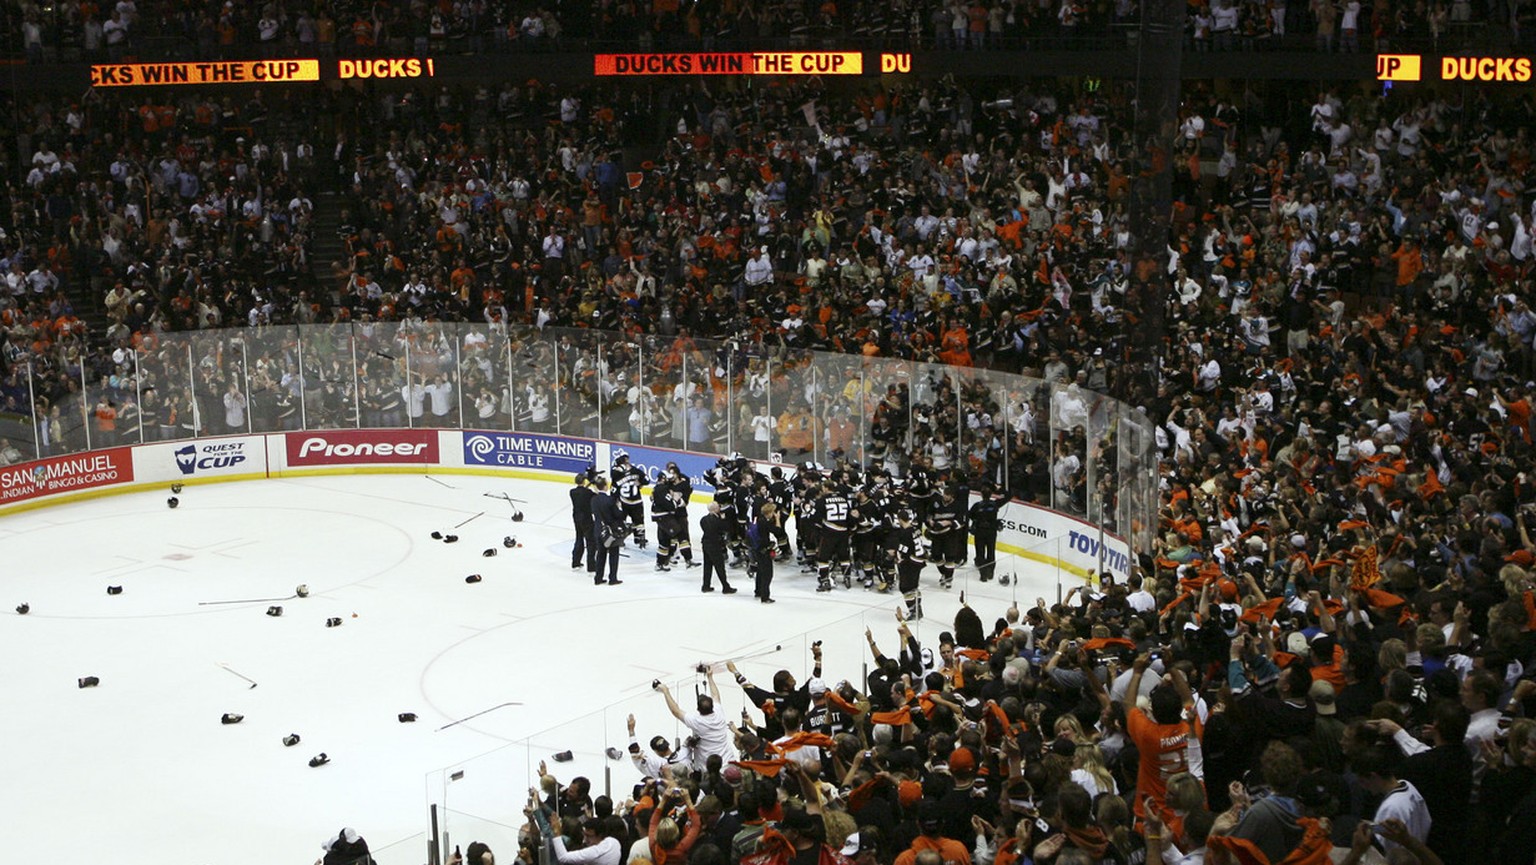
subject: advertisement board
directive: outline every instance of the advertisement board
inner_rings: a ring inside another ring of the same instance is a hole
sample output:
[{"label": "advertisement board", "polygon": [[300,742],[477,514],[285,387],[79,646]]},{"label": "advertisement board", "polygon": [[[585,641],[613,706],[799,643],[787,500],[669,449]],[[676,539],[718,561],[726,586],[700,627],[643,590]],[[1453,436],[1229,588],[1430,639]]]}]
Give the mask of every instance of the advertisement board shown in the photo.
[{"label": "advertisement board", "polygon": [[1014,548],[1032,559],[1053,559],[1070,568],[1085,573],[1106,570],[1121,578],[1127,576],[1131,562],[1125,540],[1106,532],[1101,536],[1097,529],[1088,523],[1047,509],[1012,500],[1000,510],[999,544]]},{"label": "advertisement board", "polygon": [[484,466],[544,470],[575,473],[597,465],[597,445],[589,440],[574,439],[551,435],[522,433],[465,431],[462,440],[464,465],[469,466]]},{"label": "advertisement board", "polygon": [[390,429],[386,430],[334,430],[285,433],[286,465],[291,468],[317,466],[394,464],[435,465],[439,462],[438,432],[429,430]]},{"label": "advertisement board", "polygon": [[[645,470],[650,482],[654,481],[669,462],[676,462],[683,474],[687,476],[696,492],[713,493],[714,487],[704,479],[704,472],[714,467],[719,460],[718,456],[696,454],[680,451],[631,445],[612,444],[609,452],[614,455],[620,450],[627,452],[633,464]],[[598,466],[602,470],[609,470],[610,466]]]},{"label": "advertisement board", "polygon": [[114,448],[67,456],[50,458],[0,469],[0,506],[60,493],[75,492],[131,482],[134,478],[132,448]]},{"label": "advertisement board", "polygon": [[266,473],[266,450],[264,436],[239,436],[222,438],[147,444],[133,448],[134,475],[138,481],[193,481],[203,478],[258,475]]}]

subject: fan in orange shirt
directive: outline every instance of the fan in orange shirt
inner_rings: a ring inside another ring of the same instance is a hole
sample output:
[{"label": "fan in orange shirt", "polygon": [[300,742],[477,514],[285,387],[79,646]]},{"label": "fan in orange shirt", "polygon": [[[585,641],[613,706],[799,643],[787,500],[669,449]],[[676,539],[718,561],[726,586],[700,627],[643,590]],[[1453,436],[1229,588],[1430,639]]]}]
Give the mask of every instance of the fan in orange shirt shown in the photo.
[{"label": "fan in orange shirt", "polygon": [[[1167,781],[1175,775],[1189,770],[1188,747],[1191,735],[1198,737],[1200,733],[1198,720],[1185,721],[1184,716],[1188,687],[1179,671],[1172,673],[1172,684],[1159,684],[1150,694],[1152,712],[1150,716],[1136,705],[1135,695],[1140,693],[1141,680],[1151,661],[1151,654],[1143,653],[1136,658],[1126,692],[1125,713],[1127,734],[1136,745],[1140,756],[1134,811],[1139,818],[1145,815],[1146,800],[1150,797],[1155,808],[1162,810],[1167,796]],[[1095,676],[1088,675],[1090,686],[1094,688],[1101,704],[1108,705],[1108,695]]]}]

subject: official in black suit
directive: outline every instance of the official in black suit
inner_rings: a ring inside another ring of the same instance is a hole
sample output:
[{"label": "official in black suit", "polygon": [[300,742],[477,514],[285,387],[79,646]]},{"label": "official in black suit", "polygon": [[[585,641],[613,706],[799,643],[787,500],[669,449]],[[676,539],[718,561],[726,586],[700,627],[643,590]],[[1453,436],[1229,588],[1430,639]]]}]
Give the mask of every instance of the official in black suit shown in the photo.
[{"label": "official in black suit", "polygon": [[[604,571],[608,572],[606,582],[611,585],[620,584],[617,573],[625,521],[624,514],[618,503],[608,491],[609,485],[606,479],[600,477],[594,482],[595,492],[591,504],[594,530],[592,541],[596,554],[596,565],[593,572],[595,585],[605,584]],[[605,545],[605,538],[614,540],[611,546]]]},{"label": "official in black suit", "polygon": [[700,520],[703,561],[702,592],[712,592],[712,574],[718,578],[724,594],[734,594],[737,590],[730,586],[726,578],[725,563],[727,544],[726,539],[727,525],[720,513],[720,504],[712,502],[708,507],[708,511]]},{"label": "official in black suit", "polygon": [[569,492],[572,505],[572,514],[575,537],[571,556],[573,569],[581,567],[584,559],[588,573],[596,572],[596,546],[592,543],[594,528],[592,505],[594,493],[589,484],[590,480],[585,472],[575,474],[575,485]]}]

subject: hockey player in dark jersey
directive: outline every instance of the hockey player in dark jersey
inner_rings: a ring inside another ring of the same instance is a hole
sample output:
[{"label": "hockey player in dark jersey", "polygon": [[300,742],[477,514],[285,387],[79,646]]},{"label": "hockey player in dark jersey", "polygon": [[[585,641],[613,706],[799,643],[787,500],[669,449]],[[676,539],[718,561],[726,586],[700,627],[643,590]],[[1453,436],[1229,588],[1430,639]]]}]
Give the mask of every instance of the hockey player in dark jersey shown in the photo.
[{"label": "hockey player in dark jersey", "polygon": [[859,487],[855,492],[852,501],[852,566],[859,571],[865,588],[874,588],[876,564],[881,536],[883,532],[885,515],[879,502],[872,497],[868,485]]},{"label": "hockey player in dark jersey", "polygon": [[796,534],[797,556],[802,566],[802,572],[814,571],[818,539],[816,520],[817,511],[815,502],[820,493],[823,478],[817,465],[813,461],[801,464],[792,483],[795,498],[794,511],[796,518]]},{"label": "hockey player in dark jersey", "polygon": [[906,487],[910,503],[919,522],[926,522],[936,496],[934,475],[921,457],[914,457],[908,476]]},{"label": "hockey player in dark jersey", "polygon": [[689,569],[698,565],[693,558],[688,510],[693,492],[692,480],[683,473],[677,463],[668,461],[666,472],[678,501],[674,531],[675,550],[671,558],[674,563],[679,556]]},{"label": "hockey player in dark jersey", "polygon": [[919,581],[921,573],[926,564],[926,556],[920,531],[912,511],[904,509],[898,513],[893,533],[896,539],[895,551],[899,590],[902,594],[908,618],[916,620],[922,617]]},{"label": "hockey player in dark jersey", "polygon": [[718,460],[714,467],[705,472],[705,478],[715,487],[714,500],[720,507],[720,515],[726,526],[727,548],[733,556],[730,567],[741,567],[745,565],[746,549],[745,527],[751,515],[744,508],[746,498],[739,482],[739,461],[734,456]]},{"label": "hockey player in dark jersey", "polygon": [[789,520],[795,513],[795,499],[793,485],[784,476],[783,469],[779,466],[773,466],[770,471],[768,486],[768,495],[775,504],[779,514],[779,519],[776,525],[776,559],[788,561],[793,550],[786,526]]},{"label": "hockey player in dark jersey", "polygon": [[966,528],[966,510],[952,486],[945,484],[939,490],[937,499],[927,517],[926,528],[931,545],[933,559],[940,572],[939,587],[947,589],[952,585],[955,569],[964,561],[967,535]]},{"label": "hockey player in dark jersey", "polygon": [[852,507],[848,496],[835,481],[829,479],[822,484],[821,493],[816,502],[816,515],[817,533],[819,537],[817,550],[818,592],[831,591],[833,587],[831,573],[834,566],[840,567],[846,576],[851,566],[851,552],[849,546],[849,536],[852,523]]},{"label": "hockey player in dark jersey", "polygon": [[670,464],[653,486],[651,511],[652,521],[656,523],[657,548],[656,569],[660,571],[668,571],[674,555],[680,552],[688,567],[693,565],[687,534],[687,500],[692,488],[674,464]]},{"label": "hockey player in dark jersey", "polygon": [[647,548],[647,540],[642,489],[647,480],[645,471],[632,463],[627,453],[621,449],[614,452],[614,462],[610,475],[612,481],[614,497],[622,512],[626,523],[630,525],[638,548]]}]

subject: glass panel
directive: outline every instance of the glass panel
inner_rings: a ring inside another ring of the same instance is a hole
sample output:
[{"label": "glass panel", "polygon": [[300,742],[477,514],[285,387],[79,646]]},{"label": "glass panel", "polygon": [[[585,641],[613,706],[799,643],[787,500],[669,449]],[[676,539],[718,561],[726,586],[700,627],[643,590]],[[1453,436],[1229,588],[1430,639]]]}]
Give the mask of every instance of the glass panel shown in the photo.
[{"label": "glass panel", "polygon": [[164,338],[162,355],[165,363],[163,385],[166,389],[166,407],[160,417],[160,439],[192,438],[203,425],[203,409],[195,397],[195,384],[197,380],[197,360],[190,336],[185,333],[171,333]]},{"label": "glass panel", "polygon": [[562,398],[570,403],[569,407],[562,406],[573,424],[564,425],[563,434],[597,438],[602,399],[603,377],[601,370],[603,362],[603,333],[591,331],[566,334],[562,351],[564,362],[562,374],[565,383]]},{"label": "glass panel", "polygon": [[1115,505],[1119,480],[1118,451],[1116,440],[1118,433],[1118,403],[1107,397],[1085,391],[1090,401],[1089,418],[1086,434],[1086,515],[1089,521],[1102,527],[1107,531],[1117,531]]},{"label": "glass panel", "polygon": [[301,429],[301,413],[297,359],[298,327],[263,326],[245,331],[245,350],[250,372],[248,402],[252,429],[258,433]]},{"label": "glass panel", "polygon": [[645,443],[652,446],[681,448],[684,439],[689,390],[684,379],[684,366],[688,352],[675,336],[646,335],[643,342],[645,385],[656,401]]},{"label": "glass panel", "polygon": [[737,403],[737,426],[734,436],[737,450],[754,459],[768,459],[773,452],[777,418],[770,410],[770,398],[768,364],[765,354],[750,345],[740,346],[732,355],[733,392]]},{"label": "glass panel", "polygon": [[1120,464],[1122,479],[1119,507],[1121,533],[1133,551],[1150,550],[1155,524],[1150,520],[1156,514],[1156,457],[1155,440],[1151,425],[1142,414],[1122,405],[1121,409],[1123,434],[1119,436]]},{"label": "glass panel", "polygon": [[964,467],[972,489],[1002,484],[1004,477],[1004,428],[1002,406],[998,399],[1000,377],[986,371],[965,369],[959,371],[961,406],[961,428],[958,461]]},{"label": "glass panel", "polygon": [[1081,516],[1086,513],[1087,478],[1087,430],[1093,395],[1074,384],[1052,384],[1050,414],[1052,441],[1050,454],[1052,491],[1051,506],[1064,513]]},{"label": "glass panel", "polygon": [[465,428],[492,430],[507,428],[501,410],[501,393],[505,388],[505,365],[503,361],[506,349],[504,327],[472,323],[459,326],[458,339],[459,348],[458,379],[459,399],[462,403]]},{"label": "glass panel", "polygon": [[686,369],[691,385],[691,392],[687,413],[687,449],[698,452],[724,455],[729,454],[727,428],[731,420],[733,407],[729,402],[726,371],[724,362],[729,350],[723,343],[711,340],[690,340],[691,346]]},{"label": "glass panel", "polygon": [[640,443],[646,419],[655,412],[654,399],[640,377],[641,342],[625,335],[615,334],[603,342],[603,391],[601,432],[603,438],[615,441]]},{"label": "glass panel", "polygon": [[[108,385],[109,376],[99,375],[92,378],[88,372],[83,402],[87,412],[84,446],[92,449],[109,448],[125,443],[116,421],[123,406],[120,391]],[[133,440],[136,441],[136,430]]]},{"label": "glass panel", "polygon": [[356,364],[359,374],[361,427],[406,427],[406,348],[409,342],[408,332],[398,323],[363,322],[353,326],[352,337],[355,342]]},{"label": "glass panel", "polygon": [[411,357],[411,383],[413,396],[419,388],[423,401],[423,408],[420,425],[439,428],[459,426],[459,398],[456,370],[459,354],[457,346],[457,325],[429,322],[416,325],[412,330],[414,339]]},{"label": "glass panel", "polygon": [[146,442],[188,437],[192,434],[189,365],[190,337],[185,334],[168,334],[148,341],[140,356],[142,368],[140,391],[142,399],[140,409]]},{"label": "glass panel", "polygon": [[555,342],[539,332],[530,329],[524,333],[524,339],[516,346],[511,358],[511,379],[513,390],[514,421],[516,430],[551,433],[556,430],[555,409]]},{"label": "glass panel", "polygon": [[956,387],[957,381],[952,368],[942,364],[922,363],[916,365],[912,404],[912,453],[914,458],[921,457],[934,472],[941,474],[952,471],[957,464],[959,420]]},{"label": "glass panel", "polygon": [[814,366],[815,353],[808,350],[783,350],[775,360],[770,377],[771,397],[776,419],[776,446],[786,462],[797,463],[807,460],[816,460],[820,427],[815,410],[822,388],[821,378]]},{"label": "glass panel", "polygon": [[243,351],[245,346],[243,330],[220,330],[194,332],[186,335],[190,343],[194,360],[193,390],[203,435],[245,434],[250,430],[249,398],[246,392]]},{"label": "glass panel", "polygon": [[910,455],[910,403],[914,366],[905,360],[870,358],[864,364],[864,390],[867,396],[863,412],[868,419],[865,432],[866,452],[870,460],[883,462],[886,469],[899,476],[905,474]]},{"label": "glass panel", "polygon": [[818,427],[817,450],[820,460],[832,465],[843,459],[862,467],[865,459],[860,432],[863,397],[862,363],[858,357],[844,354],[817,353],[814,365],[817,387],[817,400],[815,412]]},{"label": "glass panel", "polygon": [[1048,446],[1046,423],[1046,390],[1037,380],[1006,377],[1000,398],[1006,434],[1006,485],[1012,495],[1020,500],[1043,504],[1049,501],[1048,473],[1044,469],[1044,455]]},{"label": "glass panel", "polygon": [[34,423],[32,395],[36,389],[31,382],[31,363],[18,363],[12,365],[0,383],[0,451],[9,457],[8,462],[18,462],[37,458],[42,455],[38,424]]}]

